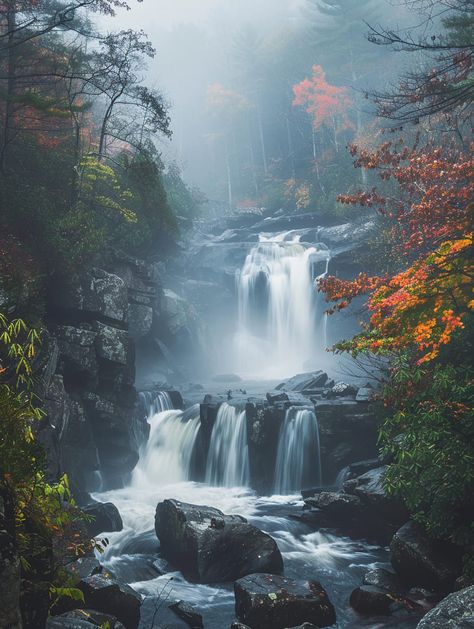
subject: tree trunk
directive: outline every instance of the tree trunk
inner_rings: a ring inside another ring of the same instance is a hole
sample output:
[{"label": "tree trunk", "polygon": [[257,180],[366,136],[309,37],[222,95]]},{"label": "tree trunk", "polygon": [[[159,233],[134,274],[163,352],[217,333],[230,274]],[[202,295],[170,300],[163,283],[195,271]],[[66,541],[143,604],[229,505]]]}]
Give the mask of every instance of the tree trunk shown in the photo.
[{"label": "tree trunk", "polygon": [[11,1],[9,10],[7,12],[7,20],[8,42],[6,47],[7,51],[7,86],[5,104],[5,117],[3,127],[3,135],[0,153],[0,169],[3,173],[7,170],[8,152],[9,146],[11,142],[11,125],[14,114],[15,73],[16,59],[16,54],[14,46],[14,42],[16,27],[16,10],[15,3]]}]

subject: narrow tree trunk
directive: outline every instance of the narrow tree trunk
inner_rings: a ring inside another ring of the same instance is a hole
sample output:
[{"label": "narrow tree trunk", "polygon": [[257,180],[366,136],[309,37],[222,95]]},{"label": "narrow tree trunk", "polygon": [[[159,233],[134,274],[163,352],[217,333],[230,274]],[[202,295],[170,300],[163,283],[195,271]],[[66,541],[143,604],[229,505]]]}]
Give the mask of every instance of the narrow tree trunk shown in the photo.
[{"label": "narrow tree trunk", "polygon": [[225,155],[226,167],[227,179],[228,199],[228,203],[229,211],[232,211],[233,205],[233,195],[232,182],[230,162],[228,142],[226,138],[225,147]]},{"label": "narrow tree trunk", "polygon": [[290,160],[292,177],[296,178],[295,166],[294,159],[294,154],[293,145],[289,120],[289,116],[287,116],[286,119],[287,134],[289,155]]},{"label": "narrow tree trunk", "polygon": [[257,116],[260,140],[262,155],[263,166],[265,175],[267,174],[268,167],[267,166],[267,159],[265,141],[263,129],[262,119],[260,106],[261,105],[257,104]]},{"label": "narrow tree trunk", "polygon": [[5,115],[3,127],[3,135],[0,153],[0,171],[5,172],[7,168],[8,154],[9,146],[11,142],[11,132],[12,120],[14,116],[15,73],[15,63],[16,54],[14,46],[14,42],[16,26],[16,8],[14,2],[10,2],[7,14],[7,18],[8,42],[6,47],[7,51],[7,86],[5,104]]}]

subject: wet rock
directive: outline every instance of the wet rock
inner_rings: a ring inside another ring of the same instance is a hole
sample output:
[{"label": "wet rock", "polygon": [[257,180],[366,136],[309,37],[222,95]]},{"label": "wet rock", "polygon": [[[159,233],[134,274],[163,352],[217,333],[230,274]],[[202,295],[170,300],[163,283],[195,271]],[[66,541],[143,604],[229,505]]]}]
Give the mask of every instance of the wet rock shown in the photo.
[{"label": "wet rock", "polygon": [[105,360],[123,365],[127,365],[128,360],[129,342],[128,332],[96,321],[93,325],[96,333],[95,346],[97,355],[99,359]]},{"label": "wet rock", "polygon": [[365,575],[363,580],[363,584],[369,586],[373,586],[386,591],[396,594],[402,594],[407,590],[398,576],[394,573],[382,568],[376,568],[368,571]]},{"label": "wet rock", "polygon": [[474,585],[449,595],[445,598],[423,618],[417,626],[417,629],[472,629],[474,626]]},{"label": "wet rock", "polygon": [[202,616],[192,605],[183,601],[179,601],[179,602],[169,605],[169,608],[180,618],[185,621],[188,626],[192,629],[203,629],[204,626]]},{"label": "wet rock", "polygon": [[161,544],[162,555],[180,569],[188,580],[201,583],[228,582],[261,569],[276,573],[282,572],[283,562],[279,549],[272,538],[255,527],[246,523],[245,519],[240,516],[225,515],[217,509],[209,507],[192,505],[174,500],[166,500],[157,505],[155,521],[155,529]]},{"label": "wet rock", "polygon": [[99,503],[88,505],[82,509],[89,516],[94,517],[93,521],[87,523],[87,529],[89,536],[94,537],[105,532],[112,532],[121,531],[123,528],[123,521],[117,508],[114,504],[109,502],[110,503]]},{"label": "wet rock", "polygon": [[126,322],[128,313],[128,297],[127,288],[123,280],[118,276],[97,268],[92,268],[72,282],[65,290],[57,291],[55,295],[56,304],[59,308],[68,312],[77,311],[82,313],[114,320],[120,322]]},{"label": "wet rock", "polygon": [[109,627],[109,629],[124,629],[124,625],[118,621],[115,616],[98,612],[93,610],[87,610],[77,609],[54,617],[49,618],[46,624],[46,629],[91,629],[95,627]]},{"label": "wet rock", "polygon": [[322,371],[316,371],[312,372],[299,374],[276,386],[276,390],[302,392],[322,388],[328,379],[328,377],[326,373]]},{"label": "wet rock", "polygon": [[141,597],[133,589],[126,585],[122,584],[110,577],[99,574],[82,579],[77,586],[84,593],[85,607],[95,609],[103,613],[113,615],[128,629],[137,629],[140,618]]},{"label": "wet rock", "polygon": [[318,626],[311,623],[308,623],[306,622],[302,624],[295,627],[289,628],[290,629],[318,629]]},{"label": "wet rock", "polygon": [[168,328],[172,335],[176,334],[182,329],[186,327],[188,322],[187,311],[187,302],[185,300],[169,289],[165,289],[163,292],[162,307],[162,313],[166,321]]},{"label": "wet rock", "polygon": [[266,397],[269,404],[274,404],[277,402],[284,402],[289,401],[289,397],[287,393],[285,392],[278,392],[274,391],[276,392],[267,392]]},{"label": "wet rock", "polygon": [[319,627],[326,627],[332,625],[336,620],[334,608],[328,598],[327,594],[319,583],[312,581],[299,581],[269,574],[253,574],[237,581],[234,586],[236,614],[240,621],[254,628],[263,629],[282,629],[306,622],[312,623]]},{"label": "wet rock", "polygon": [[153,309],[150,305],[131,303],[129,305],[129,333],[132,338],[139,339],[147,335],[151,330],[153,322]]},{"label": "wet rock", "polygon": [[342,493],[332,492],[327,492],[323,491],[313,497],[305,498],[304,502],[309,506],[319,508],[330,518],[334,520],[344,520],[348,518],[360,517],[363,513],[363,506],[361,500],[356,496]]},{"label": "wet rock", "polygon": [[386,615],[390,614],[390,609],[393,603],[397,602],[397,598],[389,591],[370,585],[362,585],[351,592],[350,600],[350,604],[358,613],[370,615],[374,615],[381,614]]},{"label": "wet rock", "polygon": [[64,325],[58,326],[54,329],[58,344],[60,355],[59,363],[61,372],[63,373],[66,380],[95,383],[97,379],[97,373],[98,369],[94,345],[96,334],[87,323],[80,327],[68,326]]},{"label": "wet rock", "polygon": [[247,626],[249,625],[243,625],[245,624],[238,622],[236,622],[231,625],[230,629],[249,629],[251,628]]},{"label": "wet rock", "polygon": [[419,526],[410,520],[396,532],[390,545],[392,565],[396,571],[407,584],[425,586],[442,592],[449,591],[460,572],[460,563],[457,550],[453,547],[445,544],[436,543],[429,539]]},{"label": "wet rock", "polygon": [[401,500],[396,497],[388,495],[385,490],[383,484],[384,475],[387,469],[386,465],[371,470],[362,475],[357,478],[357,483],[353,489],[353,493],[360,498],[362,502],[370,507],[381,516],[392,522],[400,523],[405,522],[408,518],[408,513]]}]

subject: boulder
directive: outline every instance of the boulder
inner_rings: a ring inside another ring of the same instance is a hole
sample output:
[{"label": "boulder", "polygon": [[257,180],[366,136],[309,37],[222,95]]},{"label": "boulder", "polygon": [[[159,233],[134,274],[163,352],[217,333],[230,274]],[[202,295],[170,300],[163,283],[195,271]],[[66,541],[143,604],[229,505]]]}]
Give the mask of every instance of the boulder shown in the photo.
[{"label": "boulder", "polygon": [[186,327],[188,322],[187,309],[188,304],[185,300],[169,289],[165,289],[163,292],[163,297],[161,307],[162,313],[165,318],[169,330],[172,335],[177,334],[181,329]]},{"label": "boulder", "polygon": [[140,618],[141,596],[131,588],[106,575],[98,574],[82,579],[77,586],[84,593],[85,607],[95,609],[106,614],[114,615],[127,629],[137,629]]},{"label": "boulder", "polygon": [[292,391],[299,392],[323,388],[328,379],[328,377],[326,373],[322,371],[315,371],[306,373],[299,374],[282,383],[275,387],[277,390],[284,391]]},{"label": "boulder", "polygon": [[110,503],[98,503],[85,506],[83,510],[87,515],[94,517],[93,521],[87,523],[87,529],[89,536],[94,537],[105,532],[112,532],[121,531],[123,528],[123,521],[117,508],[114,504],[109,502]]},{"label": "boulder", "polygon": [[76,311],[99,318],[125,323],[128,315],[128,292],[125,282],[118,276],[97,268],[92,268],[77,278],[75,282],[64,290],[58,291],[55,297],[58,307],[69,312]]},{"label": "boulder", "polygon": [[356,401],[359,402],[367,402],[371,400],[374,394],[374,390],[372,388],[368,387],[362,387],[358,389],[356,396]]},{"label": "boulder", "polygon": [[396,594],[403,594],[406,590],[398,575],[382,568],[373,568],[364,575],[363,582],[364,585],[371,586]]},{"label": "boulder", "polygon": [[319,627],[326,627],[335,623],[336,619],[335,611],[325,591],[319,583],[314,581],[298,581],[284,577],[270,574],[253,574],[237,581],[234,586],[236,615],[240,621],[255,629],[283,629],[307,622],[312,623]]},{"label": "boulder", "polygon": [[425,586],[442,592],[449,591],[460,572],[460,563],[457,550],[453,547],[444,544],[436,543],[429,539],[420,527],[414,521],[409,521],[396,532],[390,545],[391,561],[395,570],[407,584]]},{"label": "boulder", "polygon": [[91,610],[76,609],[54,617],[50,617],[47,621],[45,629],[92,629],[96,627],[107,627],[110,629],[125,629],[124,625],[118,621],[115,616]]},{"label": "boulder", "polygon": [[283,569],[282,556],[273,538],[248,523],[240,516],[226,515],[218,509],[184,503],[174,500],[166,500],[157,505],[155,521],[155,529],[160,542],[162,555],[180,569],[188,580],[201,583],[228,582],[259,570],[264,570],[275,573],[281,573]]},{"label": "boulder", "polygon": [[361,614],[374,615],[380,614],[385,615],[390,614],[390,609],[393,604],[398,602],[397,598],[391,593],[386,590],[370,585],[362,585],[351,592],[350,600],[350,604],[354,610]]},{"label": "boulder", "polygon": [[355,517],[362,516],[363,512],[363,505],[360,499],[356,496],[342,493],[332,492],[326,492],[324,491],[314,496],[304,500],[306,505],[320,509],[331,519],[337,521],[351,519]]},{"label": "boulder", "polygon": [[353,493],[360,498],[363,503],[368,506],[379,515],[391,522],[402,523],[408,519],[408,513],[402,501],[396,497],[388,495],[385,490],[383,484],[384,475],[386,471],[386,466],[382,466],[371,470],[360,476],[356,479],[357,483],[353,489]]},{"label": "boulder", "polygon": [[423,618],[417,626],[417,629],[472,629],[474,626],[474,585],[449,595],[445,598]]},{"label": "boulder", "polygon": [[87,555],[78,559],[67,565],[67,572],[71,574],[75,578],[79,580],[93,575],[103,573],[103,568],[94,555]]},{"label": "boulder", "polygon": [[177,616],[186,622],[191,629],[203,629],[204,626],[202,616],[192,605],[183,601],[179,601],[168,606]]}]

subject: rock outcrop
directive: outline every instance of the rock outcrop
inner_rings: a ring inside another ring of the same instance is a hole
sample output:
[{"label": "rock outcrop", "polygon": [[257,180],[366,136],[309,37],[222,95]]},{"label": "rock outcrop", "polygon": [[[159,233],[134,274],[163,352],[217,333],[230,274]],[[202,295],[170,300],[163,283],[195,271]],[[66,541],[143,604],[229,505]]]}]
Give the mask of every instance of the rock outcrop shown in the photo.
[{"label": "rock outcrop", "polygon": [[445,598],[423,618],[416,629],[471,629],[474,625],[474,585],[449,595]]}]

